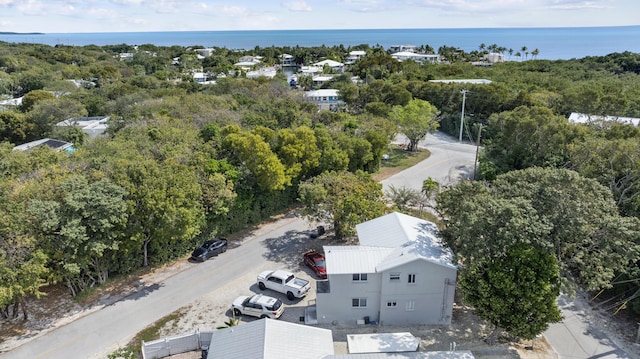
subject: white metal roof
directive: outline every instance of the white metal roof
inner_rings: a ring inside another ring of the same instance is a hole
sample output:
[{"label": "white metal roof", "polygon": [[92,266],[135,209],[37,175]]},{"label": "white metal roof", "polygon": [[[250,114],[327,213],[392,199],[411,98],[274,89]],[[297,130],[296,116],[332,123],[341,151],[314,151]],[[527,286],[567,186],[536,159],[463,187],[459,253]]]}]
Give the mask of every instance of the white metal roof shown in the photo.
[{"label": "white metal roof", "polygon": [[445,351],[423,352],[384,353],[373,353],[351,354],[343,354],[331,355],[322,359],[475,359],[475,358],[471,351],[464,350],[466,351]]},{"label": "white metal roof", "polygon": [[362,334],[355,334],[347,335],[347,341],[349,353],[381,353],[404,352],[416,352],[420,343],[420,339],[407,332],[400,332],[398,333],[384,333]]},{"label": "white metal roof", "polygon": [[334,96],[339,96],[339,90],[335,89],[321,89],[317,90],[314,90],[305,92],[305,96],[310,97],[315,97]]},{"label": "white metal roof", "polygon": [[384,216],[356,225],[359,242],[363,246],[390,248],[394,249],[384,260],[378,263],[377,271],[382,271],[419,259],[423,259],[441,265],[453,267],[453,254],[449,248],[445,247],[438,235],[438,230],[434,223],[397,212],[393,212]]},{"label": "white metal roof", "polygon": [[295,358],[304,359],[319,359],[334,354],[332,334],[330,330],[271,319],[261,319],[229,328],[214,331],[209,348],[208,358],[258,359],[256,358],[269,359]]},{"label": "white metal roof", "polygon": [[322,67],[325,65],[327,65],[331,67],[337,67],[344,66],[344,64],[340,62],[328,59],[326,59],[319,62],[313,64],[314,66],[318,66]]},{"label": "white metal roof", "polygon": [[327,274],[342,274],[365,273],[376,273],[376,267],[388,256],[395,250],[392,248],[372,247],[362,246],[324,246],[325,259]]},{"label": "white metal roof", "polygon": [[592,115],[574,112],[570,114],[569,119],[569,123],[588,123],[602,121],[609,121],[628,124],[632,124],[635,126],[640,126],[640,118],[623,117],[613,116],[608,116]]},{"label": "white metal roof", "polygon": [[485,79],[442,79],[438,80],[429,80],[429,82],[451,83],[457,83],[476,84],[491,84],[492,82],[491,80]]}]

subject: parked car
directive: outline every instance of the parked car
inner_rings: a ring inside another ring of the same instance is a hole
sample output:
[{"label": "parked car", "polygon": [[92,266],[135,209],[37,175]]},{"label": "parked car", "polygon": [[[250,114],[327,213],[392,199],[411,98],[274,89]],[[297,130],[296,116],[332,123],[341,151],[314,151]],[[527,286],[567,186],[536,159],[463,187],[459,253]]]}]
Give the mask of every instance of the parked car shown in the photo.
[{"label": "parked car", "polygon": [[315,272],[318,277],[322,279],[326,279],[327,277],[325,258],[325,256],[319,253],[314,250],[309,250],[303,254],[303,260],[305,264]]},{"label": "parked car", "polygon": [[228,244],[226,239],[213,239],[206,241],[192,252],[191,259],[203,262],[212,257],[222,253],[226,252]]},{"label": "parked car", "polygon": [[284,270],[271,271],[267,270],[260,273],[257,277],[257,283],[260,290],[264,290],[267,288],[285,294],[289,300],[291,300],[304,297],[310,289],[310,284],[308,280],[298,278],[291,272]]},{"label": "parked car", "polygon": [[236,316],[244,315],[248,315],[261,318],[267,318],[277,319],[284,313],[284,307],[282,302],[278,299],[261,294],[257,294],[252,296],[240,296],[233,301],[232,308],[233,311]]}]

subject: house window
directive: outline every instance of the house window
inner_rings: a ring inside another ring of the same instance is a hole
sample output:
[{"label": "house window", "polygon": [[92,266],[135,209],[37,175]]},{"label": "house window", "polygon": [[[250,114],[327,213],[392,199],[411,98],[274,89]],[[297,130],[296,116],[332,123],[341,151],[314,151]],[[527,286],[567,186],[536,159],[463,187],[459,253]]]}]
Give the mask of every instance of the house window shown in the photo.
[{"label": "house window", "polygon": [[367,274],[365,273],[356,273],[355,275],[354,273],[352,277],[353,281],[367,281]]},{"label": "house window", "polygon": [[400,273],[390,273],[390,281],[399,281],[400,279]]},{"label": "house window", "polygon": [[416,274],[408,274],[408,283],[411,284],[415,284],[416,282]]},{"label": "house window", "polygon": [[408,300],[406,301],[405,310],[408,311],[414,311],[415,309],[415,300]]},{"label": "house window", "polygon": [[397,301],[393,300],[391,301],[387,301],[386,306],[388,308],[396,308],[397,306]]},{"label": "house window", "polygon": [[365,298],[353,298],[352,301],[352,307],[357,308],[361,308],[366,307],[367,303],[367,299]]}]

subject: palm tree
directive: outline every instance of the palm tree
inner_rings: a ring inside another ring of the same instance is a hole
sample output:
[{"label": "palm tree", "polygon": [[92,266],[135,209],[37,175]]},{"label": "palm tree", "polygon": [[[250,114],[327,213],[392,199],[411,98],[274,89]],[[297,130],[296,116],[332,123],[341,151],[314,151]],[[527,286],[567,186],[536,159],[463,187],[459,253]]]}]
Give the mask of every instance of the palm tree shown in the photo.
[{"label": "palm tree", "polygon": [[527,53],[528,48],[525,46],[524,45],[521,49],[521,50],[525,55],[525,61],[526,59],[527,54],[528,56],[528,51]]},{"label": "palm tree", "polygon": [[481,43],[479,47],[480,50],[483,54],[486,48],[486,45],[483,43]]},{"label": "palm tree", "polygon": [[230,328],[236,326],[238,326],[241,322],[241,317],[236,318],[235,316],[235,312],[232,312],[232,318],[231,318],[227,321],[225,321],[223,326],[219,326],[215,329],[221,329]]},{"label": "palm tree", "polygon": [[539,51],[537,48],[535,49],[531,52],[533,58],[536,58],[539,53]]},{"label": "palm tree", "polygon": [[511,47],[510,49],[509,47],[508,52],[510,59],[512,55],[513,55],[514,51]]}]

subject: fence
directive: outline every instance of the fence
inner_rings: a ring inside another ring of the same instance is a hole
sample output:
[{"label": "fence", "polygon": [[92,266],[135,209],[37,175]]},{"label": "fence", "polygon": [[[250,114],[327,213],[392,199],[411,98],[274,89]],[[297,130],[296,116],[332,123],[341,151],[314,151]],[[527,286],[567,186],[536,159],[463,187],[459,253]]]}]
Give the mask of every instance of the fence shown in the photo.
[{"label": "fence", "polygon": [[142,341],[142,355],[143,359],[155,359],[197,350],[206,349],[209,347],[212,337],[213,331],[197,331],[192,334],[184,334],[148,342]]}]

